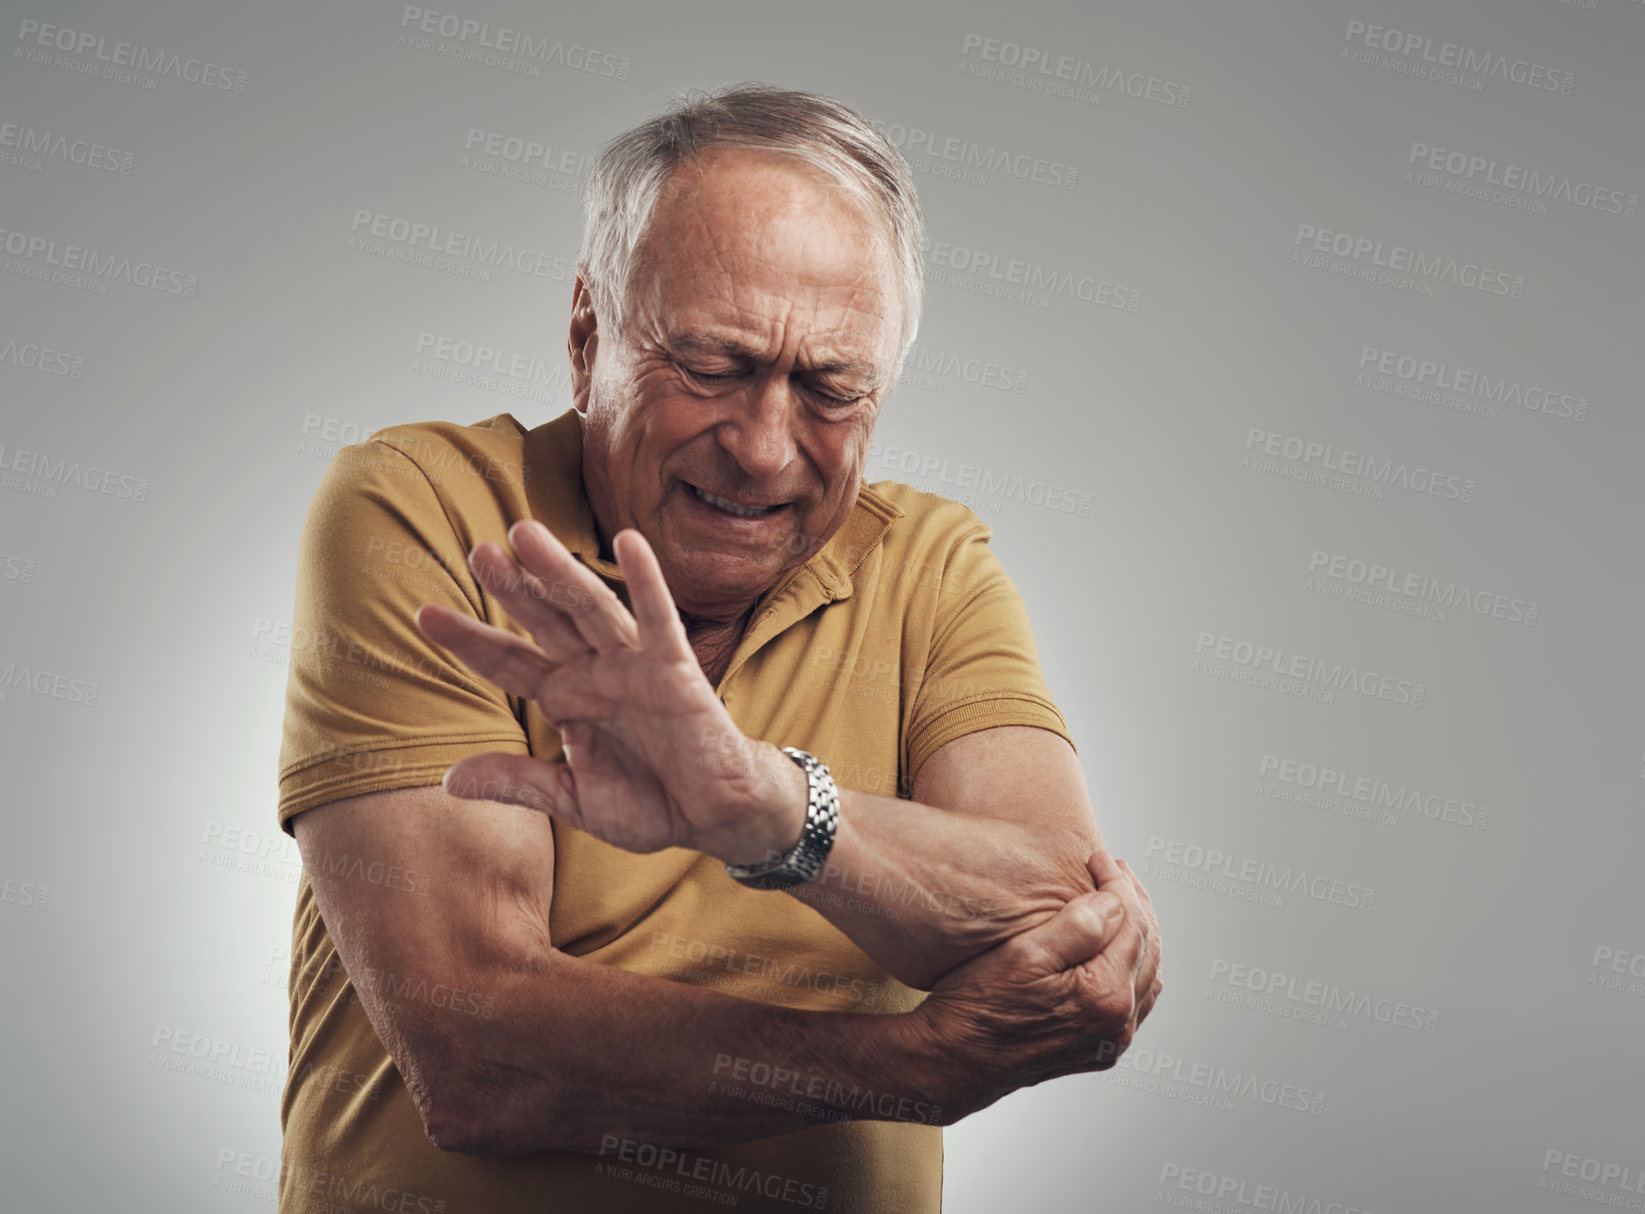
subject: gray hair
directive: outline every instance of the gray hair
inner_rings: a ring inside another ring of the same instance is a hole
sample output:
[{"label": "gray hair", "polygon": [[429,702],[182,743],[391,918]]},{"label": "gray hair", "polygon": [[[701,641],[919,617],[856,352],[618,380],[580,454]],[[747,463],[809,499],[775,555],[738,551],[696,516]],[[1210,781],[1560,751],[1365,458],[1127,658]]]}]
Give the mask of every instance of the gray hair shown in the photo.
[{"label": "gray hair", "polygon": [[627,320],[627,297],[635,267],[633,259],[666,182],[677,167],[714,147],[740,147],[795,156],[815,167],[884,224],[898,272],[902,322],[896,369],[898,374],[917,333],[923,302],[923,217],[908,164],[898,149],[855,110],[829,97],[757,83],[743,83],[712,92],[690,91],[677,98],[667,109],[616,137],[605,147],[593,171],[584,200],[584,235],[578,265],[600,320],[620,336]]}]

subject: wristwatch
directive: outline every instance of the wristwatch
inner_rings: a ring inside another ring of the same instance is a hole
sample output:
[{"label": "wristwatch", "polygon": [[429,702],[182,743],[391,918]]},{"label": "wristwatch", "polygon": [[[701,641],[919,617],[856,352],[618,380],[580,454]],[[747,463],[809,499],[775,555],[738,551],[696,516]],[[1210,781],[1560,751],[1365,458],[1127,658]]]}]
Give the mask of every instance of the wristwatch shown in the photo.
[{"label": "wristwatch", "polygon": [[839,816],[838,789],[826,765],[807,752],[784,746],[781,750],[806,772],[808,787],[807,815],[800,839],[790,850],[759,864],[750,866],[725,864],[727,874],[750,888],[765,890],[783,889],[814,879],[822,870],[835,838]]}]

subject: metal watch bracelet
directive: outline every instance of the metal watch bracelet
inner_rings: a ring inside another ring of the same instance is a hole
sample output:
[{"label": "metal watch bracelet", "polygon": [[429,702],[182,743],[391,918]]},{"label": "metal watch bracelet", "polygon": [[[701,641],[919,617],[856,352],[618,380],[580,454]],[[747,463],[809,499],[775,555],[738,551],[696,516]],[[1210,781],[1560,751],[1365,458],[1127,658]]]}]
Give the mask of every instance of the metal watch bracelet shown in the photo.
[{"label": "metal watch bracelet", "polygon": [[814,879],[822,870],[835,838],[839,817],[838,789],[826,765],[807,752],[791,747],[782,747],[782,751],[806,772],[808,787],[807,814],[800,839],[791,850],[752,867],[725,864],[727,874],[750,888],[765,890],[783,889]]}]

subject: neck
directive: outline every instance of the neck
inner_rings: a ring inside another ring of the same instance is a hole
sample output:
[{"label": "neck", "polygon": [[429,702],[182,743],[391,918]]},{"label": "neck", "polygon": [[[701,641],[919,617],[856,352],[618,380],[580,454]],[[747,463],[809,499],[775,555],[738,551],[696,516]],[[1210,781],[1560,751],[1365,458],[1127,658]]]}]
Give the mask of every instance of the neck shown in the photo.
[{"label": "neck", "polygon": [[704,619],[681,612],[681,620],[685,627],[689,642],[705,675],[711,683],[717,685],[729,666],[731,658],[745,632],[752,609],[748,608],[735,620]]}]

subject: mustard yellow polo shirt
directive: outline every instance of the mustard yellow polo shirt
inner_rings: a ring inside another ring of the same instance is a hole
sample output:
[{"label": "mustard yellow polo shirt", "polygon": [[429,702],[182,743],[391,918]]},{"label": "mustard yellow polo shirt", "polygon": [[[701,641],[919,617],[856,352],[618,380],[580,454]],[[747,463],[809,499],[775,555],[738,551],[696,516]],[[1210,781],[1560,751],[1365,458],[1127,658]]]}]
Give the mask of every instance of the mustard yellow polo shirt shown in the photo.
[{"label": "mustard yellow polo shirt", "polygon": [[[436,601],[524,634],[467,570],[467,551],[524,518],[537,518],[621,595],[622,573],[602,558],[582,479],[582,419],[571,411],[529,431],[506,412],[474,425],[426,423],[389,427],[334,456],[311,503],[302,531],[279,777],[278,820],[289,833],[293,815],[346,796],[439,783],[446,768],[466,755],[499,749],[554,759],[560,740],[533,705],[480,680],[422,636],[413,619],[420,604]],[[898,1121],[848,1121],[724,1147],[666,1154],[644,1144],[615,1143],[605,1155],[551,1152],[522,1157],[479,1157],[433,1148],[394,1064],[363,1012],[354,988],[386,979],[345,972],[304,876],[298,887],[290,982],[290,1069],[282,1103],[281,1212],[386,1209],[421,1214],[823,1209],[861,1214],[923,1214],[941,1209],[942,1130],[906,1108]],[[819,553],[763,594],[717,692],[745,735],[817,754],[842,786],[906,797],[922,764],[951,739],[999,725],[1031,725],[1070,737],[1043,681],[1023,603],[988,546],[990,532],[966,507],[891,481],[862,486],[851,514]],[[634,856],[556,821],[551,936],[556,949],[596,962],[793,1008],[901,1013],[924,998],[889,975],[832,925],[794,898],[741,888],[714,858],[680,848]],[[434,989],[408,995],[470,1015],[490,1014],[483,993]],[[358,874],[397,897],[427,892],[423,876],[388,869]]]}]

